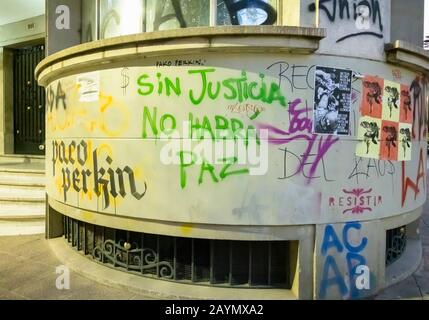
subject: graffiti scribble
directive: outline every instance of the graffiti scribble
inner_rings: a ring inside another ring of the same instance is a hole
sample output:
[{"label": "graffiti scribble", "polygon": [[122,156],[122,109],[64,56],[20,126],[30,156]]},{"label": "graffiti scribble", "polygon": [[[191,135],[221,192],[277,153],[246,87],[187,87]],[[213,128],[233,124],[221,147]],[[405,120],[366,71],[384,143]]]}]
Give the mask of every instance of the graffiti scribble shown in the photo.
[{"label": "graffiti scribble", "polygon": [[[315,159],[311,166],[307,175],[306,174],[308,184],[315,176],[318,167],[324,156],[337,141],[339,141],[339,138],[332,135],[322,136],[312,133],[313,122],[308,116],[310,109],[306,107],[298,110],[298,106],[302,103],[301,99],[297,99],[289,104],[289,113],[291,118],[288,131],[283,130],[268,124],[257,124],[257,126],[260,130],[264,129],[269,131],[269,143],[275,145],[284,145],[297,140],[307,140],[307,147],[302,156],[303,158],[298,167],[297,173],[303,172],[305,166],[309,157],[312,153],[316,154]],[[312,152],[313,148],[317,149]]]}]

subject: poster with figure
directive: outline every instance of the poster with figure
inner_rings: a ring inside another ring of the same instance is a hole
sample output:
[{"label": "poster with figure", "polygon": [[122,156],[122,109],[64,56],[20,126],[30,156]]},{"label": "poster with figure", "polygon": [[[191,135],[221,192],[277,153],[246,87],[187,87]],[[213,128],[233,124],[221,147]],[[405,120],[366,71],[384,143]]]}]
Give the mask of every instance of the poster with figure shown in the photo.
[{"label": "poster with figure", "polygon": [[352,71],[350,70],[332,68],[328,67],[316,66],[315,73],[314,111],[313,116],[313,132],[320,134],[350,135],[350,117],[351,95],[351,89]]},{"label": "poster with figure", "polygon": [[411,140],[412,125],[407,123],[400,123],[399,126],[399,144],[398,157],[398,161],[410,161],[411,159],[411,154],[412,138]]},{"label": "poster with figure", "polygon": [[[356,155],[366,157],[392,161],[407,161],[411,160],[411,137],[413,117],[413,107],[411,102],[410,87],[374,76],[365,75],[361,84],[363,93],[360,109],[362,118],[360,119],[357,140]],[[372,139],[376,134],[377,129],[374,123],[377,124],[379,131],[377,138]],[[378,146],[375,142],[379,139]]]},{"label": "poster with figure", "polygon": [[386,120],[399,122],[400,116],[400,85],[397,83],[391,81],[385,80],[384,83],[383,101],[382,116],[383,120]]},{"label": "poster with figure", "polygon": [[410,88],[409,86],[405,85],[401,85],[400,88],[400,122],[404,123],[408,123],[411,124],[413,120],[413,109],[411,101]]},{"label": "poster with figure", "polygon": [[374,76],[365,76],[362,81],[363,85],[363,89],[361,109],[361,116],[368,116],[376,118],[381,118],[382,114],[382,102],[384,83],[384,79]]},{"label": "poster with figure", "polygon": [[358,135],[358,144],[356,148],[356,155],[361,157],[370,158],[380,158],[380,133],[382,124],[380,119],[369,117],[362,117],[359,122]]},{"label": "poster with figure", "polygon": [[382,122],[381,136],[380,155],[380,159],[387,160],[396,161],[398,157],[398,146],[399,124],[396,122],[384,120]]}]

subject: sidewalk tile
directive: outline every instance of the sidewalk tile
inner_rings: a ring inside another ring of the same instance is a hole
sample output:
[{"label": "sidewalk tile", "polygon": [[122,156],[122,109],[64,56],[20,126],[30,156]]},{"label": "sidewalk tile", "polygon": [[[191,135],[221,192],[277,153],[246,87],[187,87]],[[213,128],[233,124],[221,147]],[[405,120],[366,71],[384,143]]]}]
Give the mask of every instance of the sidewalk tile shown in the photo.
[{"label": "sidewalk tile", "polygon": [[0,288],[0,300],[28,300],[28,299],[18,294],[8,290]]},{"label": "sidewalk tile", "polygon": [[423,296],[428,295],[429,295],[429,272],[423,272],[419,275],[414,275],[415,280],[416,280],[419,287],[421,291]]},{"label": "sidewalk tile", "polygon": [[420,291],[414,278],[411,276],[397,284],[390,287],[384,290],[375,297],[375,300],[386,300],[407,299],[418,299],[418,300],[422,299]]},{"label": "sidewalk tile", "polygon": [[5,289],[13,290],[19,287],[29,285],[34,282],[36,282],[41,278],[45,276],[49,273],[55,271],[46,266],[38,263],[25,263],[13,264],[13,262],[10,268],[4,269],[0,271],[0,287],[7,288]]},{"label": "sidewalk tile", "polygon": [[27,285],[16,288],[12,292],[20,295],[30,299],[39,300],[65,300],[70,298],[75,292],[66,289],[62,290],[57,289],[56,282],[58,275],[53,271],[47,276],[37,281],[27,283]]},{"label": "sidewalk tile", "polygon": [[38,240],[43,239],[44,239],[44,235],[32,235],[28,236],[10,236],[0,237],[0,252],[5,252],[14,255],[16,254],[16,249],[22,246],[24,246]]}]

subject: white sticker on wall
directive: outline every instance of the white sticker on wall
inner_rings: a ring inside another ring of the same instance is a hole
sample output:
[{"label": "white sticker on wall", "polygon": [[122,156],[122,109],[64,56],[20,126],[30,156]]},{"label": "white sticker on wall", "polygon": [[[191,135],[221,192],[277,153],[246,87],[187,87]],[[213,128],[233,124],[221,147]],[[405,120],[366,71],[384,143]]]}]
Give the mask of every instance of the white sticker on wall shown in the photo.
[{"label": "white sticker on wall", "polygon": [[77,76],[77,82],[79,89],[79,102],[91,102],[99,100],[99,89],[100,85],[99,72],[90,72],[92,73],[87,73]]}]

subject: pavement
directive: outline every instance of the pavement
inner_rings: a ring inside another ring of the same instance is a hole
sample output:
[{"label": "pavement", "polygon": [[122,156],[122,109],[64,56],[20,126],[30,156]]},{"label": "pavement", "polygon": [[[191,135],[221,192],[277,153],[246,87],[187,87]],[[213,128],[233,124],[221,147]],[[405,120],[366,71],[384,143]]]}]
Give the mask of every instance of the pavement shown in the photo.
[{"label": "pavement", "polygon": [[[70,289],[59,290],[56,286],[57,277],[56,268],[63,264],[56,257],[43,235],[0,237],[0,300],[66,300],[71,299],[94,300],[147,300],[158,299],[154,296],[144,295],[122,289],[114,288],[100,283],[85,277],[70,270]],[[380,292],[374,299],[378,300],[403,299],[429,300],[429,201],[425,206],[421,224],[421,232],[424,256],[420,269],[407,279]]]},{"label": "pavement", "polygon": [[[425,204],[420,225],[420,231],[422,242],[423,255],[422,262],[419,269],[411,276],[395,285],[387,288],[374,297],[374,299],[379,300],[404,299],[423,300],[429,300],[429,200]],[[429,197],[429,191],[427,195]],[[428,180],[429,182],[429,175]]]},{"label": "pavement", "polygon": [[57,279],[60,274],[56,274],[56,268],[62,264],[51,251],[49,245],[43,235],[21,236],[10,236],[0,237],[0,300],[67,300],[71,299],[94,300],[149,300],[155,298],[129,291],[113,288],[82,276],[70,270],[70,289],[59,290],[56,286]]},{"label": "pavement", "polygon": [[[429,201],[427,201],[424,206],[423,212],[420,225],[420,231],[422,242],[422,247],[423,255],[422,262],[419,269],[412,275],[399,283],[385,289],[373,298],[379,300],[393,300],[400,299],[425,300],[429,300]],[[429,200],[429,187],[426,188],[427,193],[427,197]],[[429,157],[427,163],[427,167],[429,170]],[[429,173],[427,176],[427,182],[429,182]]]}]

